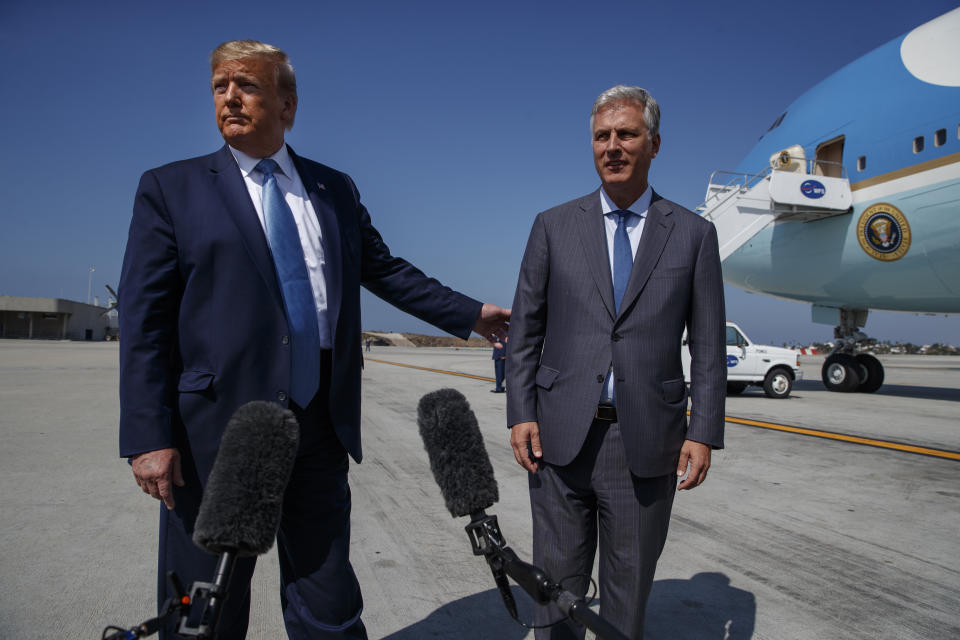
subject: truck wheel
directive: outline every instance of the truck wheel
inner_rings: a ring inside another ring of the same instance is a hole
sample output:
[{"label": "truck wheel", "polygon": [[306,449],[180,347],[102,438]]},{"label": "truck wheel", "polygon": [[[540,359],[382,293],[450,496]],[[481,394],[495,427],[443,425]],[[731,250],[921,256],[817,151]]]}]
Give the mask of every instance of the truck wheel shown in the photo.
[{"label": "truck wheel", "polygon": [[766,374],[763,385],[764,391],[769,398],[780,399],[786,398],[790,395],[792,388],[792,379],[789,373],[783,368],[774,368]]},{"label": "truck wheel", "polygon": [[827,357],[822,367],[822,381],[828,390],[838,392],[851,392],[857,390],[860,383],[860,365],[852,355],[837,353]]},{"label": "truck wheel", "polygon": [[727,382],[727,395],[738,395],[742,393],[747,387],[747,383],[733,381],[735,382]]},{"label": "truck wheel", "polygon": [[867,393],[872,393],[878,390],[883,383],[884,379],[884,369],[882,364],[874,355],[863,353],[855,356],[856,361],[860,365],[861,381],[856,391]]}]

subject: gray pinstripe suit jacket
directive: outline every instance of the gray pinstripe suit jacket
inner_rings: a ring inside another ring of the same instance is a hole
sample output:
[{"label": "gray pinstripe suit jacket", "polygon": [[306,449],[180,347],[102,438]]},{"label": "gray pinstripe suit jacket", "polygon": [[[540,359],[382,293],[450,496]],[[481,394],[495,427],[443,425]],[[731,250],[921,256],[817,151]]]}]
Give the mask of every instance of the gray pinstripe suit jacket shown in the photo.
[{"label": "gray pinstripe suit jacket", "polygon": [[[726,367],[724,298],[716,230],[710,222],[654,193],[619,314],[615,312],[612,285],[599,191],[538,214],[530,233],[513,302],[507,369],[508,377],[507,424],[538,421],[545,462],[568,465],[580,451],[602,393],[605,375],[613,363],[619,421],[631,471],[641,478],[674,473],[684,438],[723,448]],[[680,358],[682,332],[687,326],[691,356],[691,415],[688,423],[686,412],[688,396]]]}]

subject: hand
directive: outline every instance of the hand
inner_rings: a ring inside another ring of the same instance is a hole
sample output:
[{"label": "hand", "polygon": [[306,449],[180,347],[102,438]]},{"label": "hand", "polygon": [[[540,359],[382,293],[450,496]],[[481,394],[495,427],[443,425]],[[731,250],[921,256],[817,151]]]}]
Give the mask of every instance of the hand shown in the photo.
[{"label": "hand", "polygon": [[531,449],[534,458],[538,459],[542,457],[542,453],[539,436],[538,422],[524,422],[512,425],[510,440],[516,461],[531,473],[538,472],[537,460],[531,459],[529,453]]},{"label": "hand", "polygon": [[695,488],[704,482],[710,465],[711,453],[711,446],[690,440],[685,440],[682,446],[677,472],[677,477],[682,477],[687,471],[689,462],[689,471],[685,480],[678,486],[678,490],[687,490]]},{"label": "hand", "polygon": [[179,451],[174,448],[167,448],[138,454],[132,457],[132,470],[136,481],[142,490],[158,500],[162,500],[168,509],[173,509],[175,505],[173,495],[172,483],[182,487],[185,483],[182,477]]},{"label": "hand", "polygon": [[511,310],[502,308],[492,304],[484,303],[479,316],[473,329],[473,331],[485,338],[495,347],[502,348],[503,345],[501,341],[506,342],[508,333]]}]

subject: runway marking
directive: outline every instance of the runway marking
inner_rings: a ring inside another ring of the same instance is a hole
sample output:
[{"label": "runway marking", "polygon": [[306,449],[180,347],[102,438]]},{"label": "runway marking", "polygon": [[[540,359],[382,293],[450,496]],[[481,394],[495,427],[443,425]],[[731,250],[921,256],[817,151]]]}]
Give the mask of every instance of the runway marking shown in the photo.
[{"label": "runway marking", "polygon": [[725,420],[732,423],[817,437],[906,452],[960,461],[960,452],[923,447],[892,441],[882,440],[820,430],[779,424],[734,417],[726,416]]},{"label": "runway marking", "polygon": [[480,376],[459,372],[418,366],[402,363],[388,361],[366,357],[364,361],[369,361],[420,370],[448,375],[452,375],[462,377],[490,382],[495,382],[494,378]]},{"label": "runway marking", "polygon": [[[924,447],[897,442],[863,437],[815,429],[799,427],[730,416],[725,416],[725,421],[736,424],[840,441],[869,446],[960,461],[960,452]],[[365,358],[365,360],[375,362],[436,373],[457,376],[489,382],[495,382],[494,378],[401,363],[371,358]]]}]

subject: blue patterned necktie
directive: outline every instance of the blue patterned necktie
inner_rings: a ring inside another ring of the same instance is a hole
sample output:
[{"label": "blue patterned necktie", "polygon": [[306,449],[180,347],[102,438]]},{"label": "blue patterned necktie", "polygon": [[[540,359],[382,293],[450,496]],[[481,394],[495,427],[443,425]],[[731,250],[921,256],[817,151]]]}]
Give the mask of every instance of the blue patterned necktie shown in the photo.
[{"label": "blue patterned necktie", "polygon": [[[624,210],[611,211],[617,218],[617,226],[614,236],[613,259],[613,272],[612,274],[615,308],[618,313],[626,290],[633,264],[633,256],[629,237],[626,228],[627,221],[632,212]],[[612,378],[614,373],[611,368],[604,383],[605,395],[605,401],[616,407],[616,393]]]},{"label": "blue patterned necktie", "polygon": [[317,392],[320,379],[321,357],[317,309],[305,262],[304,254],[295,220],[274,175],[279,165],[273,159],[267,158],[260,161],[256,167],[264,176],[262,195],[262,205],[268,241],[273,257],[282,293],[290,334],[291,373],[290,398],[301,407],[306,407]]},{"label": "blue patterned necktie", "polygon": [[617,226],[614,237],[613,284],[615,307],[618,314],[626,290],[633,264],[633,258],[630,241],[626,228],[628,217],[633,214],[629,211],[620,210],[614,212],[617,216]]}]

